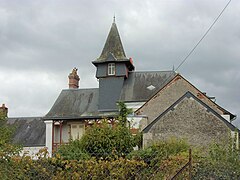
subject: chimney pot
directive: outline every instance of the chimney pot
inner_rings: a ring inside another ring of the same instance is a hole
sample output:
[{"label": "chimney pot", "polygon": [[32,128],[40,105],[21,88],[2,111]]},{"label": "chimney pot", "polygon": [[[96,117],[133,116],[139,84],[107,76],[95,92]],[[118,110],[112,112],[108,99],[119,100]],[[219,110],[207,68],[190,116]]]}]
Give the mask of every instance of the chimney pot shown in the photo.
[{"label": "chimney pot", "polygon": [[68,77],[69,79],[69,89],[77,89],[79,86],[79,81],[80,79],[77,73],[77,69],[78,70],[75,66],[75,69],[74,67],[71,73],[70,73]]},{"label": "chimney pot", "polygon": [[8,108],[4,105],[6,104],[2,104],[2,106],[0,108],[0,115],[4,115],[3,116],[5,119],[8,115]]}]

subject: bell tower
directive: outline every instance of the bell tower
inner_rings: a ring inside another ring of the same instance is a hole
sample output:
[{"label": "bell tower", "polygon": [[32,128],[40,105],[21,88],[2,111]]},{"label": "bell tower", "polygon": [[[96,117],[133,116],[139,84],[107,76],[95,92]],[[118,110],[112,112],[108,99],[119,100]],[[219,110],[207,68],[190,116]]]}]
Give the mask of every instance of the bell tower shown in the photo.
[{"label": "bell tower", "polygon": [[116,104],[119,99],[122,87],[123,87],[124,80],[128,78],[129,71],[134,71],[134,66],[131,58],[127,58],[124,50],[118,30],[115,21],[115,16],[113,22],[102,52],[99,58],[92,62],[97,68],[96,74],[96,78],[99,79],[99,111],[110,111],[117,110],[117,106]]}]

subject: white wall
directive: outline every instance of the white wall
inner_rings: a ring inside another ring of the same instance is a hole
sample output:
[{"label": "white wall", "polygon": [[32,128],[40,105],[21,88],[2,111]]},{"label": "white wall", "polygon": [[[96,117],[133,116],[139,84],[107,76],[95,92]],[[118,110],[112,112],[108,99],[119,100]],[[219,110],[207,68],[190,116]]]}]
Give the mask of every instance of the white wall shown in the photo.
[{"label": "white wall", "polygon": [[133,112],[140,108],[145,102],[125,102],[125,104],[128,109],[132,109],[133,111]]},{"label": "white wall", "polygon": [[39,146],[37,147],[23,147],[23,149],[21,153],[20,154],[21,156],[26,155],[24,156],[29,156],[33,159],[37,159],[36,153],[37,154],[38,153],[40,149],[47,148],[44,146]]}]

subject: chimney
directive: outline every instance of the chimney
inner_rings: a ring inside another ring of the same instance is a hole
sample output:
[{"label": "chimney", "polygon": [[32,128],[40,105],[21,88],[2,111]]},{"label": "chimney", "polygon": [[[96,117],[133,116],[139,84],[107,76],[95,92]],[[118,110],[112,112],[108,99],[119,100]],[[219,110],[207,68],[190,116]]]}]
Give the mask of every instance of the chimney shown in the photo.
[{"label": "chimney", "polygon": [[8,108],[4,105],[6,104],[2,104],[2,106],[0,108],[0,117],[2,114],[4,118],[6,118],[8,114]]},{"label": "chimney", "polygon": [[77,69],[78,70],[75,66],[75,69],[74,67],[71,73],[70,73],[68,77],[69,79],[69,89],[77,89],[79,86],[79,81],[80,79],[77,73]]}]

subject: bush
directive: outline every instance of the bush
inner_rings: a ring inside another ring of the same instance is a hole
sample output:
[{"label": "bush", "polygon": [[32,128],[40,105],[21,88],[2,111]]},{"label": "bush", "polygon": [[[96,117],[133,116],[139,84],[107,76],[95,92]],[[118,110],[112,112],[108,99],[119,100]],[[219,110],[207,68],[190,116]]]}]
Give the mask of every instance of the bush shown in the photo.
[{"label": "bush", "polygon": [[128,159],[133,159],[139,161],[144,161],[148,166],[148,168],[144,169],[141,171],[141,175],[157,179],[167,179],[174,175],[178,169],[179,170],[184,165],[188,162],[188,151],[190,147],[184,140],[178,140],[173,138],[167,141],[160,141],[157,143],[145,149],[134,151],[128,155]]},{"label": "bush", "polygon": [[57,155],[52,158],[42,157],[37,160],[33,160],[29,157],[25,157],[16,156],[11,158],[10,161],[3,163],[2,161],[0,164],[0,175],[2,179],[54,179],[58,180],[69,179],[129,179],[142,179],[139,176],[139,171],[146,167],[145,163],[140,161],[130,160],[125,159],[121,158],[114,160],[97,160],[96,158],[92,158],[88,160],[79,160],[81,161],[73,160],[63,160],[61,156]]},{"label": "bush", "polygon": [[22,148],[23,147],[11,144],[12,139],[12,135],[13,135],[15,129],[14,127],[7,124],[7,120],[6,119],[0,111],[0,160],[5,160],[10,158],[11,156],[18,155]]},{"label": "bush", "polygon": [[188,152],[188,151],[190,147],[186,142],[185,140],[178,140],[173,138],[166,141],[160,141],[157,143],[145,149],[144,149],[137,151],[133,151],[128,157],[132,159],[142,160],[147,163],[151,165],[151,164],[155,164],[155,161],[160,161],[164,159],[167,159],[169,156],[176,155],[182,152]]},{"label": "bush", "polygon": [[124,179],[122,180],[129,179],[141,179],[140,177],[138,178],[139,172],[142,169],[146,167],[146,165],[142,162],[141,161],[129,160],[122,158],[121,158],[114,160],[98,160],[94,158],[92,158],[92,159],[84,161],[69,161],[67,162],[62,170],[59,169],[56,173],[55,179],[97,179]]},{"label": "bush", "polygon": [[77,160],[88,159],[91,157],[95,157],[98,159],[114,158],[123,157],[130,153],[133,149],[134,145],[134,138],[127,127],[124,127],[117,124],[115,127],[110,127],[108,123],[105,121],[100,124],[95,124],[87,129],[86,132],[80,140],[76,140],[72,141],[68,144],[60,147],[57,153],[59,153],[64,159],[73,160]]},{"label": "bush", "polygon": [[195,166],[194,173],[194,178],[192,179],[201,179],[205,178],[212,179],[240,179],[240,151],[232,147],[232,142],[231,142],[224,145],[222,144],[212,144],[206,157],[202,157],[199,161],[197,166]]},{"label": "bush", "polygon": [[97,158],[104,158],[122,157],[129,153],[133,150],[134,144],[134,140],[128,128],[118,125],[112,128],[107,122],[102,122],[100,126],[96,124],[92,127],[88,129],[81,139],[80,142],[82,149],[89,154]]},{"label": "bush", "polygon": [[69,144],[63,145],[60,146],[57,153],[64,159],[67,160],[83,160],[90,159],[90,155],[85,151],[81,144],[81,141],[79,140],[73,140],[75,141],[70,141]]}]

